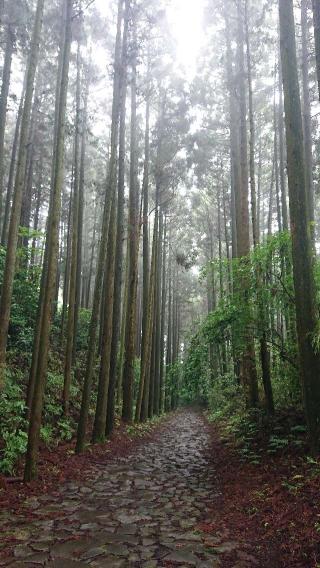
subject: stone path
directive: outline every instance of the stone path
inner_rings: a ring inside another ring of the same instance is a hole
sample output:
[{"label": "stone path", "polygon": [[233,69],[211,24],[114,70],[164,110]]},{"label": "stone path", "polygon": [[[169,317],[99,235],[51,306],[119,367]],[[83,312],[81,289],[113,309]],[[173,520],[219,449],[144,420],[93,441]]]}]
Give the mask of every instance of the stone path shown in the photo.
[{"label": "stone path", "polygon": [[[15,546],[13,559],[3,564],[14,568],[39,565],[66,568],[89,566],[100,568],[123,568],[136,567],[151,568],[171,566],[193,566],[201,568],[213,568],[222,566],[220,554],[236,547],[236,543],[222,543],[216,538],[199,534],[195,529],[198,522],[205,517],[207,507],[212,504],[217,492],[214,482],[214,473],[208,462],[209,437],[201,417],[195,413],[187,411],[175,415],[158,438],[148,442],[128,458],[119,459],[101,467],[96,478],[81,486],[69,483],[62,486],[57,496],[45,495],[33,500],[33,505],[38,518],[28,523],[23,519],[16,519],[16,528],[21,536],[21,544]],[[50,516],[58,517],[50,520]]]}]

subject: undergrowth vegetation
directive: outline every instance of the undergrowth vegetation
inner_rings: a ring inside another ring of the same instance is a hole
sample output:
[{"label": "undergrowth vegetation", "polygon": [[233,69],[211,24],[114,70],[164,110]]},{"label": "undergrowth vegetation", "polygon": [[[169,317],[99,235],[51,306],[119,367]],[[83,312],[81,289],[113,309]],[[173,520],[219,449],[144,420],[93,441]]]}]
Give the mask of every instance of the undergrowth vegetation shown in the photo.
[{"label": "undergrowth vegetation", "polygon": [[[16,367],[10,370],[7,374],[5,387],[0,402],[0,413],[1,417],[0,430],[0,473],[13,475],[20,457],[25,454],[27,443],[27,408],[25,404],[26,394],[26,376]],[[70,413],[67,417],[62,415],[61,406],[61,394],[63,386],[63,376],[57,371],[49,370],[47,380],[47,389],[45,398],[43,422],[41,429],[41,443],[48,447],[53,447],[62,441],[69,441],[74,437],[76,430],[76,417],[80,407],[80,386],[75,382],[72,386],[73,405]]]},{"label": "undergrowth vegetation", "polygon": [[[207,406],[207,413],[210,420],[222,423],[227,431],[238,441],[240,451],[244,459],[257,463],[264,452],[270,455],[293,447],[298,449],[306,446],[306,427],[302,412],[302,403],[293,302],[293,284],[290,248],[291,242],[288,232],[271,237],[252,252],[245,262],[236,260],[217,265],[217,261],[207,264],[202,272],[202,279],[213,279],[218,270],[223,270],[225,279],[229,273],[242,272],[241,280],[249,283],[247,290],[250,309],[244,309],[241,299],[242,290],[230,289],[230,293],[221,295],[214,309],[199,324],[189,343],[187,352],[179,371],[183,376],[181,396],[185,404],[195,400]],[[241,373],[241,360],[247,347],[247,334],[248,326],[253,337],[257,364],[259,406],[249,409],[247,402],[246,389]],[[268,361],[268,368],[273,408],[268,407],[267,394],[264,378],[265,371],[261,356],[261,342],[264,338]],[[316,273],[320,291],[320,271],[318,263]],[[318,343],[319,339],[315,334],[314,343]]]},{"label": "undergrowth vegetation", "polygon": [[[13,301],[8,340],[8,358],[10,363],[7,367],[5,384],[0,400],[0,473],[8,475],[14,475],[20,458],[25,455],[27,444],[28,422],[27,418],[26,395],[29,373],[32,346],[40,284],[40,272],[38,267],[30,268],[30,259],[26,255],[25,249],[19,249],[17,260],[17,272],[15,280]],[[71,387],[71,406],[68,416],[63,415],[61,401],[64,380],[59,341],[61,316],[60,311],[56,310],[53,333],[55,339],[54,348],[50,354],[41,431],[41,444],[52,448],[62,441],[69,441],[75,436],[81,401],[81,372],[84,363],[90,317],[90,310],[80,309],[77,337],[77,357],[73,381]],[[3,268],[4,249],[0,246],[0,279]],[[96,395],[93,391],[90,409],[91,415],[94,409]]]}]

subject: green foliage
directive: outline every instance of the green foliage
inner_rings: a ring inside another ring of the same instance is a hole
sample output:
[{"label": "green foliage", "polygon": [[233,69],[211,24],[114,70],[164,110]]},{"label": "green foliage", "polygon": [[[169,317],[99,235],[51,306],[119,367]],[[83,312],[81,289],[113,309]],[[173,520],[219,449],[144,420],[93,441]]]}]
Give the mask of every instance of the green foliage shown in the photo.
[{"label": "green foliage", "polygon": [[45,398],[44,409],[44,423],[54,425],[61,414],[61,399],[63,384],[63,375],[55,372],[49,371],[47,375],[47,381]]},{"label": "green foliage", "polygon": [[5,447],[4,446],[3,457],[0,463],[0,470],[2,473],[11,474],[13,473],[17,459],[25,453],[27,448],[27,440],[28,438],[27,433],[19,429],[15,432],[10,432],[6,431],[2,434]]},{"label": "green foliage", "polygon": [[[30,353],[32,348],[34,328],[36,319],[40,282],[40,271],[39,267],[32,267],[28,265],[29,259],[25,249],[18,249],[17,256],[17,267],[14,282],[11,313],[9,330],[8,349],[19,351],[19,353]],[[2,281],[6,249],[0,246],[0,285]]]},{"label": "green foliage", "polygon": [[[183,371],[184,375],[180,391],[180,395],[182,403],[200,402],[204,402],[208,400],[210,377],[209,369],[207,364],[208,356],[208,347],[202,339],[201,333],[194,336],[191,340],[187,359],[183,367]],[[172,379],[172,373],[171,369],[168,375],[168,379],[171,385]]]},{"label": "green foliage", "polygon": [[278,451],[283,449],[287,447],[289,444],[289,440],[286,438],[281,437],[273,435],[269,438],[269,442],[268,447],[269,445],[268,453],[273,454],[277,453]]},{"label": "green foliage", "polygon": [[79,309],[79,316],[77,332],[76,345],[77,351],[84,351],[87,349],[87,345],[89,333],[89,329],[91,318],[91,310],[85,309]]},{"label": "green foliage", "polygon": [[44,424],[52,428],[56,440],[70,440],[75,432],[76,425],[73,416],[73,409],[77,412],[79,411],[81,401],[80,398],[80,387],[74,379],[70,388],[71,414],[70,418],[67,419],[62,416],[62,407],[61,403],[64,380],[63,374],[58,372],[53,372],[52,370],[48,372],[44,406]]},{"label": "green foliage", "polygon": [[46,425],[44,426],[42,426],[40,430],[40,440],[44,442],[46,446],[50,446],[52,443],[54,438],[54,434],[52,426]]},{"label": "green foliage", "polygon": [[182,366],[181,361],[177,361],[171,365],[167,368],[166,377],[166,393],[167,405],[170,405],[171,408],[175,408],[178,406],[179,400],[181,393]]},{"label": "green foliage", "polygon": [[69,441],[72,439],[75,430],[74,427],[75,426],[70,418],[63,417],[58,421],[57,426],[57,427],[59,434],[59,436],[61,440]]},{"label": "green foliage", "polygon": [[[13,475],[20,457],[25,454],[27,445],[27,427],[25,399],[25,377],[16,367],[12,367],[7,373],[5,387],[0,400],[0,472]],[[69,441],[74,437],[76,430],[76,421],[80,406],[80,388],[75,379],[71,387],[71,398],[72,402],[70,416],[66,417],[62,416],[62,406],[61,401],[64,377],[62,373],[50,369],[47,375],[47,381],[44,405],[43,422],[40,433],[41,441],[47,446],[53,446],[62,441]],[[57,366],[57,361],[53,360],[50,364]]]},{"label": "green foliage", "polygon": [[236,416],[244,410],[245,400],[241,389],[235,380],[233,374],[228,374],[216,377],[211,386],[209,393],[209,401],[210,417],[212,421],[221,416],[228,417]]},{"label": "green foliage", "polygon": [[134,389],[135,397],[137,397],[138,390],[139,390],[140,377],[141,359],[136,357],[134,361]]},{"label": "green foliage", "polygon": [[1,418],[0,425],[0,472],[10,474],[14,473],[16,463],[19,457],[25,453],[27,440],[25,415],[26,409],[24,402],[24,397],[22,389],[17,382],[22,379],[18,374],[14,376],[7,372],[5,387],[0,400],[0,414]]},{"label": "green foliage", "polygon": [[[224,294],[213,311],[200,323],[194,335],[190,339],[183,367],[183,379],[182,391],[184,401],[197,400],[208,401],[212,416],[216,414],[229,416],[233,412],[241,412],[243,408],[242,390],[236,382],[233,367],[246,351],[248,328],[254,339],[257,356],[260,349],[259,341],[262,337],[266,340],[269,350],[272,350],[272,381],[275,403],[282,407],[301,403],[301,390],[299,379],[295,319],[290,235],[286,232],[272,236],[250,253],[249,257],[232,260],[232,267],[228,266],[228,261],[212,260],[201,271],[201,279],[209,279],[221,269],[225,283],[230,272],[235,275],[233,281],[243,283],[241,287],[234,287],[232,294]],[[222,368],[222,351],[226,352],[227,364]],[[257,357],[257,369],[260,376],[262,371]]]}]

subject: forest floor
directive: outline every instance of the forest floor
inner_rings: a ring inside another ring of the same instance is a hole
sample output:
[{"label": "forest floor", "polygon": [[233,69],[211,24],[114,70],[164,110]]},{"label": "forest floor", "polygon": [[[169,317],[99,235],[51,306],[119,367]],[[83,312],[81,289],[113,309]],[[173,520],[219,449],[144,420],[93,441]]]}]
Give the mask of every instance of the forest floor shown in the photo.
[{"label": "forest floor", "polygon": [[[0,491],[0,566],[53,566],[59,568],[70,568],[74,566],[167,568],[195,566],[201,568],[243,568],[256,566],[261,568],[300,567],[313,568],[317,566],[316,547],[310,527],[309,510],[314,514],[314,504],[306,501],[306,495],[293,495],[278,481],[284,472],[268,469],[265,464],[254,465],[242,462],[235,448],[224,440],[217,428],[208,424],[199,412],[187,409],[169,416],[141,438],[129,439],[127,435],[117,434],[110,443],[80,457],[69,454],[66,467],[60,464],[62,454],[56,453],[56,471],[52,471],[48,486],[42,481],[24,486],[17,481],[10,483]],[[294,530],[290,523],[292,515],[297,524]],[[41,467],[48,467],[48,457]],[[300,547],[294,547],[295,536]]]}]

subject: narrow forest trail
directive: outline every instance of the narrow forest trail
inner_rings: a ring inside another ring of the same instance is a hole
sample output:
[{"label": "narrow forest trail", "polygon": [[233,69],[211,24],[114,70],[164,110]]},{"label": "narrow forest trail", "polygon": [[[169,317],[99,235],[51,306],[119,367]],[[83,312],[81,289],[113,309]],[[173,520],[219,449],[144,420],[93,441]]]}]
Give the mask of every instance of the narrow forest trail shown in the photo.
[{"label": "narrow forest trail", "polygon": [[214,471],[210,462],[210,433],[201,415],[189,410],[174,414],[157,437],[147,442],[128,457],[114,460],[100,468],[96,478],[83,485],[68,483],[61,487],[58,494],[39,497],[35,504],[36,520],[16,519],[15,525],[21,533],[29,535],[24,542],[13,549],[15,558],[6,561],[5,565],[17,567],[40,565],[64,568],[89,565],[99,567],[144,567],[191,566],[212,568],[224,565],[221,555],[226,547],[236,545],[232,543],[225,543],[195,530],[199,522],[204,520],[218,493]]}]

